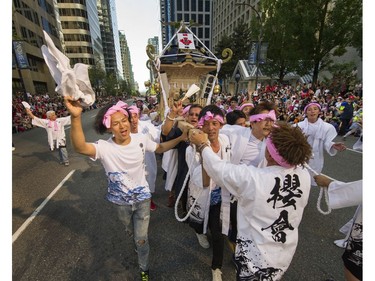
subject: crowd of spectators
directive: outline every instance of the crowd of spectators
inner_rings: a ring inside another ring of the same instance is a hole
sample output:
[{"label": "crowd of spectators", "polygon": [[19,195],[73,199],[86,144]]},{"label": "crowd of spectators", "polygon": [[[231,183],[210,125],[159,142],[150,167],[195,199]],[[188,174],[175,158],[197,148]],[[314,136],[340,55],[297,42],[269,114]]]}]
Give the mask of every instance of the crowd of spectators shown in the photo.
[{"label": "crowd of spectators", "polygon": [[[362,86],[360,83],[351,89],[346,89],[339,92],[333,92],[327,87],[321,85],[303,84],[299,83],[295,86],[287,85],[266,85],[257,91],[250,93],[241,93],[234,95],[223,92],[213,96],[211,102],[217,105],[223,110],[225,114],[229,111],[240,107],[243,103],[250,102],[255,105],[263,100],[268,100],[275,103],[278,107],[278,119],[286,121],[290,123],[296,123],[304,119],[303,111],[304,107],[310,102],[314,101],[320,104],[322,109],[322,113],[321,118],[325,121],[331,123],[338,131],[340,123],[340,116],[343,112],[343,104],[349,100],[353,106],[353,118],[362,120]],[[12,111],[13,133],[23,132],[32,128],[31,121],[27,115],[21,102],[25,101],[29,103],[35,116],[42,118],[46,118],[46,112],[53,109],[56,113],[57,117],[67,116],[68,113],[64,105],[62,97],[58,95],[50,96],[48,94],[42,95],[25,95],[21,93],[13,94],[12,107]],[[97,98],[95,104],[84,110],[90,110],[94,108],[99,108],[110,102],[115,102],[125,97],[119,96],[103,96]],[[154,99],[147,102],[149,112],[157,111],[157,103]],[[146,105],[139,105],[140,108],[146,108]],[[135,97],[134,102],[138,101]],[[141,111],[143,113],[148,113]]]},{"label": "crowd of spectators", "polygon": [[344,110],[345,104],[350,103],[353,107],[353,118],[358,119],[362,119],[362,107],[363,101],[361,84],[356,85],[351,89],[346,89],[340,92],[334,92],[322,85],[314,86],[311,84],[298,84],[294,87],[290,85],[285,85],[281,86],[276,84],[272,86],[267,85],[252,93],[240,93],[236,96],[224,93],[213,95],[212,102],[219,106],[225,113],[234,109],[238,109],[242,103],[250,102],[255,105],[264,100],[274,102],[278,108],[278,119],[292,123],[297,123],[303,120],[304,116],[303,111],[306,105],[311,102],[316,102],[320,104],[322,109],[321,118],[325,121],[332,124],[339,132],[340,118]]},{"label": "crowd of spectators", "polygon": [[[68,112],[64,105],[63,97],[56,94],[53,96],[49,96],[48,92],[44,95],[32,95],[28,94],[16,93],[12,98],[12,133],[18,133],[23,132],[29,130],[33,128],[30,117],[26,113],[25,109],[21,101],[24,101],[28,103],[31,107],[32,112],[35,116],[43,119],[47,118],[46,113],[51,110],[55,111],[57,118],[67,116]],[[93,105],[89,107],[85,108],[85,110],[90,110],[95,108],[99,108],[114,100],[117,100],[123,97],[106,96],[108,97],[98,97]]]}]

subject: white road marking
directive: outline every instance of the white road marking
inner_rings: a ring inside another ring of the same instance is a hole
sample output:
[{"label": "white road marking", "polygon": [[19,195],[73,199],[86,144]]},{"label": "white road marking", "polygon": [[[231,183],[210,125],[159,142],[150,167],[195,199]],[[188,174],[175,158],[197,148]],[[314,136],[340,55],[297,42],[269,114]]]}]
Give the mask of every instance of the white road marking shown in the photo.
[{"label": "white road marking", "polygon": [[42,209],[55,194],[63,185],[72,175],[75,171],[76,170],[72,170],[59,184],[50,194],[42,203],[31,215],[12,236],[12,243],[14,243],[18,238],[21,234],[32,221],[38,214]]},{"label": "white road marking", "polygon": [[346,148],[346,150],[347,150],[358,153],[362,154],[362,151],[354,150],[355,149]]}]

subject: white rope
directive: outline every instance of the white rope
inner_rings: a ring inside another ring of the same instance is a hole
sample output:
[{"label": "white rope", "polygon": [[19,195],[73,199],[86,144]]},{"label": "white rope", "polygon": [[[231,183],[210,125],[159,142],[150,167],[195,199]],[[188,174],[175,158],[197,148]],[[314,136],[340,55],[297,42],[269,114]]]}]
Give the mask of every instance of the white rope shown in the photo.
[{"label": "white rope", "polygon": [[[194,159],[194,157],[192,157],[192,159],[190,163],[189,168],[184,181],[183,184],[183,185],[177,198],[175,204],[174,208],[175,212],[175,216],[178,221],[181,222],[185,221],[190,215],[194,208],[203,190],[204,189],[201,189],[197,197],[190,208],[185,217],[181,218],[179,217],[178,212],[178,204],[181,198],[186,186],[187,181],[189,177],[190,171],[190,167],[192,166]],[[195,155],[196,153],[196,149],[194,144],[193,147],[193,151],[192,155]]]},{"label": "white rope", "polygon": [[[320,213],[324,215],[326,215],[330,214],[332,210],[329,205],[328,193],[328,189],[323,187],[320,187],[320,190],[317,202],[317,208]],[[323,211],[321,208],[321,202],[323,195],[324,192],[324,196],[325,202],[327,206],[327,211]],[[314,170],[307,164],[305,164],[306,168],[312,172],[313,174],[318,175],[318,173]],[[323,175],[328,177],[329,176],[322,174]],[[331,180],[332,178],[329,177]]]}]

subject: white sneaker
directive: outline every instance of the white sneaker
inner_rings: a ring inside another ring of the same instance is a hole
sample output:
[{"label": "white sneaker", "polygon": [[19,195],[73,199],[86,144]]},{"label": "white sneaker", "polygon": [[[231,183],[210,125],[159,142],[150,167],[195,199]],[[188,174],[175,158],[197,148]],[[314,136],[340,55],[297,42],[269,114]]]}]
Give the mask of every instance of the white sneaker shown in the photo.
[{"label": "white sneaker", "polygon": [[203,248],[208,249],[210,246],[209,242],[206,235],[204,234],[200,234],[196,233],[196,235],[198,239],[199,243]]},{"label": "white sneaker", "polygon": [[212,270],[212,280],[215,281],[222,281],[222,276],[221,278],[222,273],[220,269],[214,269],[216,270]]}]

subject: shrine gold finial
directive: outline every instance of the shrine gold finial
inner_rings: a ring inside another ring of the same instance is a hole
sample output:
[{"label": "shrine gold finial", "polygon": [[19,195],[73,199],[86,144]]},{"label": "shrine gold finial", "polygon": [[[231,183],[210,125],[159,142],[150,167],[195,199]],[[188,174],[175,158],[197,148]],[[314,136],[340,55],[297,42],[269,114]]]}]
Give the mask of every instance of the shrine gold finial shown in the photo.
[{"label": "shrine gold finial", "polygon": [[153,61],[155,60],[155,48],[152,44],[148,44],[146,47],[146,52],[149,58]]},{"label": "shrine gold finial", "polygon": [[233,52],[230,48],[226,48],[222,51],[223,63],[229,62],[228,61],[232,58]]}]

